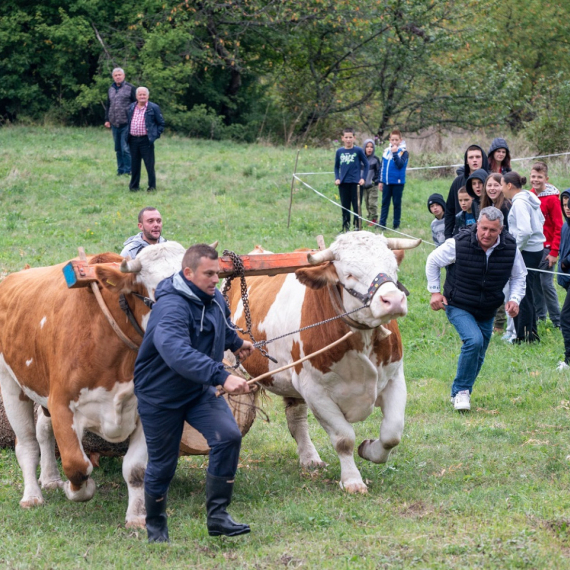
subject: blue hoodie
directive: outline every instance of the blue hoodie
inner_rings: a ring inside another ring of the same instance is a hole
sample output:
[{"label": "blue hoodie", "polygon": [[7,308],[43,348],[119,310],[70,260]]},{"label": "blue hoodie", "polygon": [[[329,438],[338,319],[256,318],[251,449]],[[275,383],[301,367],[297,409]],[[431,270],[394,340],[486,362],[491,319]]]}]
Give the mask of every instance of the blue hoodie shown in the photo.
[{"label": "blue hoodie", "polygon": [[134,375],[135,393],[140,403],[171,409],[177,408],[188,403],[206,390],[218,385],[222,385],[230,374],[221,363],[225,349],[235,351],[242,347],[243,341],[236,333],[229,318],[230,314],[220,291],[216,290],[213,297],[205,293],[188,280],[179,272],[159,284],[155,294],[157,300],[151,312],[145,335],[136,360]]},{"label": "blue hoodie", "polygon": [[385,150],[382,157],[381,182],[388,185],[395,184],[405,184],[406,169],[408,164],[409,154],[407,150],[405,141],[400,142],[397,153],[393,154],[389,145]]}]

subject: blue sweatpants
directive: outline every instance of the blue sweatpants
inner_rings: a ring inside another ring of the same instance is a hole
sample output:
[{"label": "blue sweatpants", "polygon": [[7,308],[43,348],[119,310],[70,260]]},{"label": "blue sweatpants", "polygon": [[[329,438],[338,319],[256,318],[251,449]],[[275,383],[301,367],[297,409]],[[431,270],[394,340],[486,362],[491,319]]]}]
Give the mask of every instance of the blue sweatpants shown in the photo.
[{"label": "blue sweatpants", "polygon": [[157,408],[139,399],[138,408],[142,423],[148,450],[148,462],[144,479],[145,491],[153,497],[165,496],[176,469],[184,423],[186,421],[204,436],[210,448],[208,472],[214,476],[233,479],[237,470],[242,437],[240,431],[225,399],[215,395],[215,388],[211,387],[186,404],[174,409]]}]

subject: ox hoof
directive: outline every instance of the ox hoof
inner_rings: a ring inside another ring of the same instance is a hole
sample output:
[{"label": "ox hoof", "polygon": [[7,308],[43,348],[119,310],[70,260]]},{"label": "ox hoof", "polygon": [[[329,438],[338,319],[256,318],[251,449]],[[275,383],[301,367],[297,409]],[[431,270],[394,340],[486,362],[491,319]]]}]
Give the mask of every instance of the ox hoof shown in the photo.
[{"label": "ox hoof", "polygon": [[96,489],[96,485],[93,479],[88,478],[86,482],[82,485],[80,489],[76,491],[72,489],[70,481],[65,481],[63,485],[63,489],[68,499],[75,502],[84,502],[88,501],[92,498],[94,494]]},{"label": "ox hoof", "polygon": [[38,506],[44,505],[44,501],[43,497],[39,496],[33,496],[35,497],[23,498],[19,503],[21,507],[26,509],[31,508]]},{"label": "ox hoof", "polygon": [[41,481],[41,478],[40,480],[40,484],[42,489],[47,490],[54,490],[62,488],[64,484],[62,480],[60,479],[56,479],[45,482]]},{"label": "ox hoof", "polygon": [[392,449],[385,449],[381,444],[379,440],[372,440],[368,439],[363,441],[358,448],[358,455],[365,460],[378,464],[386,463]]},{"label": "ox hoof", "polygon": [[128,529],[146,529],[146,515],[141,515],[143,516],[138,516],[127,519],[125,526]]},{"label": "ox hoof", "polygon": [[368,492],[368,488],[364,482],[354,480],[356,481],[340,482],[339,484],[341,488],[348,493],[353,494],[358,493],[365,494]]},{"label": "ox hoof", "polygon": [[328,466],[328,464],[323,461],[319,458],[318,460],[309,460],[311,461],[301,463],[302,468],[305,469],[310,470],[329,467]]},{"label": "ox hoof", "polygon": [[368,456],[368,447],[372,444],[374,440],[366,439],[368,440],[365,440],[359,445],[358,450],[358,455],[362,458],[366,460],[371,460]]}]

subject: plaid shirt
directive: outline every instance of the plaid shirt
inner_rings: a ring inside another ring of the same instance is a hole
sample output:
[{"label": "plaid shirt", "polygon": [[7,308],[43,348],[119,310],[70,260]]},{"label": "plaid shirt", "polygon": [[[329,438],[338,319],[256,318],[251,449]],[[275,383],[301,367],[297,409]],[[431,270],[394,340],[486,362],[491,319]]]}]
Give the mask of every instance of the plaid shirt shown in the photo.
[{"label": "plaid shirt", "polygon": [[148,101],[143,108],[140,108],[138,104],[135,106],[130,129],[130,135],[135,136],[142,136],[147,135],[147,131],[145,121],[145,115],[148,105]]}]

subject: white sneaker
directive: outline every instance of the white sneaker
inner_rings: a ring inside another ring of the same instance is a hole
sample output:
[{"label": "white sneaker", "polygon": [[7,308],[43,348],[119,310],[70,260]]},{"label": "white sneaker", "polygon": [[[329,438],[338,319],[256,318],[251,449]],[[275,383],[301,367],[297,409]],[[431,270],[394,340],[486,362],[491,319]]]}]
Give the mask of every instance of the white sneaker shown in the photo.
[{"label": "white sneaker", "polygon": [[556,369],[558,372],[566,371],[564,370],[570,369],[570,367],[566,362],[562,361],[560,361],[557,366]]},{"label": "white sneaker", "polygon": [[470,411],[470,394],[468,390],[464,390],[457,393],[455,397],[453,398],[453,402],[455,410],[460,411]]},{"label": "white sneaker", "polygon": [[502,336],[502,340],[505,342],[510,343],[512,344],[514,339],[516,339],[516,334],[514,334],[507,332]]}]

